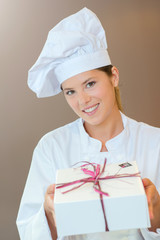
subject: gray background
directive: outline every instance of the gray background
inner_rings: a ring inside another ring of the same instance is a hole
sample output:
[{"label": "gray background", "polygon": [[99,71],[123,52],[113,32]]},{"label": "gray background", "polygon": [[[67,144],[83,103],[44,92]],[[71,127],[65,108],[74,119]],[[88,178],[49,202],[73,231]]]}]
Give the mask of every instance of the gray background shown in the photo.
[{"label": "gray background", "polygon": [[33,150],[39,140],[46,132],[65,124],[77,118],[66,104],[62,94],[57,96],[44,99],[37,99],[34,93],[29,90],[27,86],[27,71],[34,63],[39,55],[47,36],[49,30],[65,17],[76,12],[85,6],[89,8],[97,14],[101,21],[106,31],[110,57],[112,62],[120,71],[120,86],[124,109],[127,115],[139,121],[143,121],[149,124],[160,127],[160,116],[159,107],[160,97],[159,93],[160,85],[159,73],[160,65],[160,0],[82,0],[29,0],[25,1],[19,0],[0,0],[0,57],[1,65],[0,74],[0,114],[1,119],[0,150],[0,159],[1,163],[0,172],[1,179],[0,184],[1,193],[0,230],[0,239],[10,239],[14,240],[19,239],[15,223],[20,200],[27,176],[30,165]]}]

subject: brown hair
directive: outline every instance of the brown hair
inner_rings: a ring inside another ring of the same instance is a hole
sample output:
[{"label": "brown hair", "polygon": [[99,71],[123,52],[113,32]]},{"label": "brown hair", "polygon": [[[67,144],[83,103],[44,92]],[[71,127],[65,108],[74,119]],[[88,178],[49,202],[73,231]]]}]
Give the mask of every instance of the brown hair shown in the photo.
[{"label": "brown hair", "polygon": [[[121,100],[119,87],[118,86],[114,88],[115,90],[115,95],[116,101],[118,108],[122,113],[123,111],[123,109]],[[110,78],[112,75],[112,67],[114,66],[110,65],[107,65],[109,66],[105,66],[103,67],[97,68],[97,70],[105,72]]]}]

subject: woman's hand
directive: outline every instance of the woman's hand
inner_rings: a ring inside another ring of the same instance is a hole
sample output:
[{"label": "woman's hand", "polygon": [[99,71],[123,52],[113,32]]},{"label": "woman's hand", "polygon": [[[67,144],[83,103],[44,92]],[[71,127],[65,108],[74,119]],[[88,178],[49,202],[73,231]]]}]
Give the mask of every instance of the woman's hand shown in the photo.
[{"label": "woman's hand", "polygon": [[54,198],[55,188],[55,184],[53,184],[48,187],[46,192],[45,197],[44,207],[46,214],[50,214],[54,215]]},{"label": "woman's hand", "polygon": [[55,218],[54,203],[55,184],[53,184],[48,187],[45,195],[44,208],[46,216],[50,230],[51,231],[52,239],[55,240],[57,239],[57,235],[56,224]]},{"label": "woman's hand", "polygon": [[148,178],[145,178],[141,181],[143,181],[144,189],[145,187],[145,192],[147,197],[149,212],[151,223],[151,228],[148,230],[156,232],[156,229],[159,228],[160,228],[160,196],[155,186]]}]

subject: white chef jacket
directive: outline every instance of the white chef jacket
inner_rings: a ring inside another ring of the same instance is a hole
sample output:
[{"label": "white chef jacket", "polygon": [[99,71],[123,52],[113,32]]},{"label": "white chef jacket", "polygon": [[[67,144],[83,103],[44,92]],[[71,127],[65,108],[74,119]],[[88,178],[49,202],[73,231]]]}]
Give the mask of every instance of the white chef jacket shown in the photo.
[{"label": "white chef jacket", "polygon": [[[34,150],[32,162],[21,202],[17,220],[17,225],[21,240],[52,240],[44,210],[43,204],[46,190],[49,185],[55,183],[56,170],[70,167],[77,162],[84,161],[88,161],[100,163],[100,164],[104,162],[104,158],[107,158],[107,164],[113,163],[137,160],[136,161],[140,170],[142,178],[148,178],[153,182],[160,194],[160,129],[129,118],[120,112],[124,127],[123,131],[115,137],[106,142],[106,147],[109,152],[100,152],[102,145],[100,141],[89,136],[86,132],[84,128],[82,119],[78,119],[71,123],[50,132],[43,136]],[[60,240],[101,240],[105,239],[124,240],[144,240],[160,239],[160,229],[157,229],[157,233],[151,232],[147,229],[131,229],[133,230],[118,231],[83,235],[58,238]]]}]

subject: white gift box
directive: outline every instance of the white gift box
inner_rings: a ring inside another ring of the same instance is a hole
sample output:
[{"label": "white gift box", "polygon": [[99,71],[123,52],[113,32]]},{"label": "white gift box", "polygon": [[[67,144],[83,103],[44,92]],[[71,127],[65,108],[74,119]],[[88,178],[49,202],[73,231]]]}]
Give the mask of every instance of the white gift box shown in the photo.
[{"label": "white gift box", "polygon": [[[93,187],[93,183],[89,182],[78,188],[64,194],[62,192],[66,191],[79,185],[79,183],[73,184],[73,185],[58,189],[56,187],[54,203],[58,236],[59,237],[100,232],[105,232],[105,222],[99,193],[95,192]],[[103,199],[109,231],[142,228],[150,227],[150,221],[147,200],[141,178],[139,177],[127,177],[123,178],[117,178],[98,181],[100,182],[101,190],[109,194],[109,196],[103,196]],[[135,161],[128,163],[107,164],[104,172],[101,177],[119,174],[131,174],[138,173],[137,165]],[[72,182],[81,179],[91,177],[83,172],[79,166],[78,168],[74,168],[59,170],[57,171],[56,184]],[[88,169],[93,170],[89,165]]]}]

